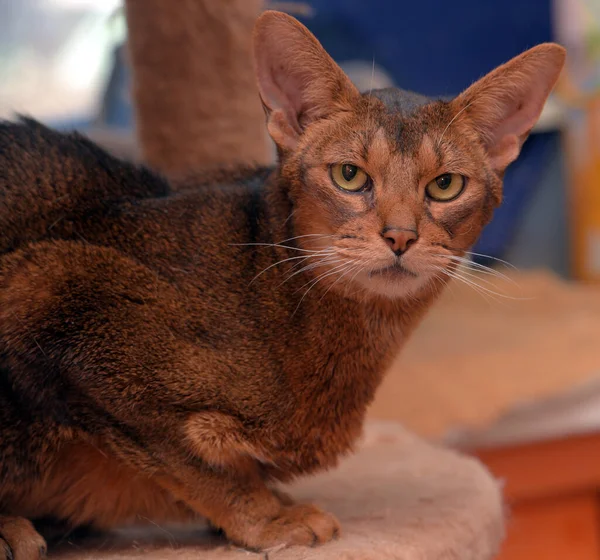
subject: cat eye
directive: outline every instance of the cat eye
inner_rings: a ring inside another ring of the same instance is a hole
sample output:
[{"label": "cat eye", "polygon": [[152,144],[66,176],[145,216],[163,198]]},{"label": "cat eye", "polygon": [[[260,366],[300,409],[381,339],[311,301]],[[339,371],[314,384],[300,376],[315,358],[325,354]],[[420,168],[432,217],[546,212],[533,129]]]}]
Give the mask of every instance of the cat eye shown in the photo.
[{"label": "cat eye", "polygon": [[446,173],[439,176],[426,185],[426,193],[431,199],[442,202],[446,202],[454,199],[463,191],[466,181],[463,175]]},{"label": "cat eye", "polygon": [[331,175],[332,179],[337,186],[346,191],[357,192],[362,190],[368,186],[369,182],[369,177],[360,167],[350,164],[345,163],[331,166]]}]

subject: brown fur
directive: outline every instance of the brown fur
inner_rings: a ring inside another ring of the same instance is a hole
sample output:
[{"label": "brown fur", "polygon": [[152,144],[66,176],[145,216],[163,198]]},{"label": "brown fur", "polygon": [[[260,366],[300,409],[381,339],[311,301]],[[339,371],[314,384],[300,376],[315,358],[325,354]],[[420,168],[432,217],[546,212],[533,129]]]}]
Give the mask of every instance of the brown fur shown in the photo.
[{"label": "brown fur", "polygon": [[4,500],[19,504],[20,515],[29,518],[54,518],[66,521],[72,526],[93,525],[99,529],[134,523],[189,521],[199,517],[182,503],[178,502],[151,477],[130,468],[100,448],[98,443],[91,441],[77,441],[63,444],[39,478],[29,487],[14,488],[11,496],[5,496]]},{"label": "brown fur", "polygon": [[[387,367],[445,283],[456,261],[473,243],[500,200],[502,171],[534,123],[565,57],[560,46],[542,45],[496,71],[481,83],[489,112],[480,102],[478,84],[452,102],[425,101],[401,90],[360,95],[306,29],[288,16],[267,11],[256,24],[255,41],[258,81],[270,132],[278,146],[280,161],[276,170],[239,170],[203,177],[174,194],[166,182],[143,169],[117,161],[77,135],[62,136],[31,122],[0,125],[0,424],[1,428],[0,533],[14,550],[20,540],[2,530],[18,517],[55,516],[71,524],[90,523],[104,527],[138,520],[207,518],[235,541],[252,548],[325,542],[340,532],[336,519],[311,505],[295,505],[268,485],[334,466],[352,447],[361,431],[364,413]],[[439,203],[425,197],[425,185],[444,172],[468,176],[466,190],[453,202]],[[369,190],[351,194],[332,184],[329,166],[350,161],[372,177]],[[391,251],[384,234],[389,229],[415,231],[415,241],[401,256]],[[511,79],[528,83],[511,87]]]}]

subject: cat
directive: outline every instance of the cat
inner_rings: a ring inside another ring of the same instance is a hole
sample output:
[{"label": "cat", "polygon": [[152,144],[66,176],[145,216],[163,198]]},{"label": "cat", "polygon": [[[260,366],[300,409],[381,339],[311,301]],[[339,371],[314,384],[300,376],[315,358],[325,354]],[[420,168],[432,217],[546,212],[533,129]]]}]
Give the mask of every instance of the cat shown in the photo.
[{"label": "cat", "polygon": [[502,198],[502,177],[534,125],[565,61],[564,48],[554,44],[539,45],[501,66],[448,102],[394,89],[359,93],[306,27],[287,15],[267,10],[257,19],[253,40],[257,80],[270,135],[279,151],[277,167],[222,170],[191,179],[174,192],[168,182],[145,168],[117,160],[78,134],[60,134],[28,119],[0,124],[0,515],[0,559],[35,560],[47,546],[30,521],[50,517],[71,525],[107,528],[145,518],[154,522],[207,520],[233,541],[251,549],[324,543],[340,534],[338,520],[315,506],[295,503],[272,484],[332,467],[354,448],[369,403],[386,369],[446,283],[460,257],[471,247]]}]

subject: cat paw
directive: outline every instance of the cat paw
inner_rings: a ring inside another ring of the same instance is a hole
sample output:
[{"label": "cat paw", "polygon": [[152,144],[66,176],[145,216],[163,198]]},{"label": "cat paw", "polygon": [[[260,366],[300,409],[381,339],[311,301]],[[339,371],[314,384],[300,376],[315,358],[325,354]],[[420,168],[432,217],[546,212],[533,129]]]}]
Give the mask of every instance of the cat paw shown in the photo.
[{"label": "cat paw", "polygon": [[0,560],[40,560],[46,557],[46,553],[47,549],[45,541],[28,520],[20,517],[10,517],[0,516]]},{"label": "cat paw", "polygon": [[292,546],[296,545],[307,546],[313,546],[327,542],[339,536],[340,526],[334,516],[310,504],[300,504],[289,506],[284,506],[276,517],[270,520],[257,531],[253,531],[253,537],[246,544],[252,548],[263,550],[280,546]]}]

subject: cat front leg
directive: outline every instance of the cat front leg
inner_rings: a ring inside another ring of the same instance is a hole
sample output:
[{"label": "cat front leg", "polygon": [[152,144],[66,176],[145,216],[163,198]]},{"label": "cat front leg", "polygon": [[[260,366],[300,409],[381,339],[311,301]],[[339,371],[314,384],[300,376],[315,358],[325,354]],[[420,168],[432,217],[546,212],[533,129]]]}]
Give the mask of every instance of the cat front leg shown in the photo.
[{"label": "cat front leg", "polygon": [[257,550],[296,545],[311,546],[327,542],[339,535],[340,527],[334,516],[311,504],[295,504],[291,498],[283,493],[269,488],[265,479],[262,461],[271,461],[259,444],[247,437],[238,419],[223,413],[207,411],[193,414],[181,423],[171,423],[174,418],[165,416],[162,420],[174,426],[169,441],[161,441],[148,435],[134,444],[126,433],[112,431],[108,443],[109,452],[120,456],[136,469],[151,476],[153,481],[172,496],[174,502],[184,504],[186,508],[207,520],[213,528],[221,529],[226,537],[239,545]]},{"label": "cat front leg", "polygon": [[241,473],[220,472],[208,470],[186,478],[182,483],[180,478],[160,477],[159,484],[166,488],[177,498],[208,519],[213,527],[221,529],[230,540],[242,546],[257,550],[262,550],[280,546],[291,546],[295,545],[312,546],[330,541],[340,534],[340,525],[334,516],[311,504],[283,505],[279,496],[267,487],[257,471]]},{"label": "cat front leg", "polygon": [[199,482],[194,474],[188,476],[187,483],[192,490],[168,480],[164,482],[173,494],[206,517],[214,527],[222,529],[231,540],[253,549],[263,549],[281,545],[313,545],[326,542],[339,535],[339,524],[333,516],[310,504],[295,504],[292,498],[283,492],[267,488],[260,471],[260,464],[275,465],[275,459],[261,442],[248,436],[245,432],[243,424],[236,418],[216,411],[204,411],[190,416],[183,425],[187,446],[196,457],[209,464],[214,471],[207,475],[203,473]]}]

